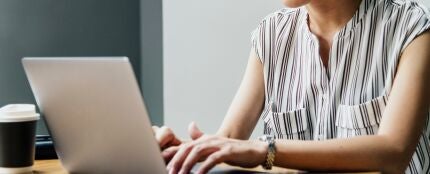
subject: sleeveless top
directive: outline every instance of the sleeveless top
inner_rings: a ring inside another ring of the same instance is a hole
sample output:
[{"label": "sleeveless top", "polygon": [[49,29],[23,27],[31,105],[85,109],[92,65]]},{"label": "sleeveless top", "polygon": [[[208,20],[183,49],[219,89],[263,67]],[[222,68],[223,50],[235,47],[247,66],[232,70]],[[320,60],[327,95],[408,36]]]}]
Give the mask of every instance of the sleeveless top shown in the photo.
[{"label": "sleeveless top", "polygon": [[[334,37],[329,56],[329,60],[327,68],[323,65],[319,53],[319,44],[316,36],[311,33],[308,26],[308,15],[305,7],[291,9],[285,8],[269,15],[261,21],[252,34],[252,46],[264,67],[265,104],[261,117],[264,121],[264,134],[273,134],[278,138],[302,140],[321,140],[377,134],[379,126],[393,83],[402,51],[410,44],[412,40],[430,28],[430,13],[422,4],[411,0],[362,0],[359,8],[351,19]],[[406,173],[417,173],[426,174],[430,173],[430,133],[429,114],[427,114],[427,121],[418,145]]]}]

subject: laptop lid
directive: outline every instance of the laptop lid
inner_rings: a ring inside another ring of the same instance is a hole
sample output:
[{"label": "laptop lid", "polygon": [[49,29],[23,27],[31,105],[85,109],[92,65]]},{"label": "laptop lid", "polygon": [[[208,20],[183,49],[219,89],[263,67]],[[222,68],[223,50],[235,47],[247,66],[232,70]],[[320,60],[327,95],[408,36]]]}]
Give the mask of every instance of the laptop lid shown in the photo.
[{"label": "laptop lid", "polygon": [[157,143],[153,135],[151,126],[138,85],[128,58],[124,57],[78,57],[60,57],[52,58],[23,58],[22,62],[32,90],[40,109],[44,116],[49,131],[53,139],[57,153],[63,165],[69,172],[76,173],[166,173],[165,165]]}]

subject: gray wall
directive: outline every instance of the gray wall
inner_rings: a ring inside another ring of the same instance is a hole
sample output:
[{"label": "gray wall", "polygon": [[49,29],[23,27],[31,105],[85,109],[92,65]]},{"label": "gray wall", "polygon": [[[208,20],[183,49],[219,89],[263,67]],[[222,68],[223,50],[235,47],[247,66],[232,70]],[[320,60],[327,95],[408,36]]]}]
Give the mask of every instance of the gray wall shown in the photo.
[{"label": "gray wall", "polygon": [[428,7],[430,8],[430,0],[423,0],[424,4]]},{"label": "gray wall", "polygon": [[[268,14],[283,7],[280,0],[219,0],[215,1],[195,0],[163,0],[164,50],[164,102],[165,124],[173,128],[181,137],[187,137],[186,128],[189,122],[194,120],[206,133],[215,133],[219,126],[241,81],[246,65],[251,46],[250,41],[251,31],[256,28],[260,20]],[[256,133],[261,135],[262,129],[258,126]]]},{"label": "gray wall", "polygon": [[[158,21],[154,24],[145,20],[152,20],[145,16],[141,17],[139,0],[120,1],[116,0],[39,0],[35,1],[19,0],[1,0],[0,5],[0,106],[10,103],[34,103],[33,97],[20,62],[21,58],[25,56],[126,56],[130,58],[139,81],[153,81],[153,83],[143,83],[144,95],[147,99],[148,111],[155,117],[151,119],[156,123],[162,123],[162,102],[161,79],[154,80],[140,73],[162,74],[162,60],[161,42],[147,47],[146,43],[156,40],[161,40],[161,17],[152,19]],[[44,127],[40,124],[38,132],[45,133]],[[157,13],[161,15],[161,2],[155,5],[160,7]],[[144,9],[158,9],[148,5]],[[141,15],[151,15],[152,11]],[[160,30],[154,33],[154,28]],[[141,37],[145,39],[141,44]],[[153,78],[160,78],[161,74]],[[141,30],[145,32],[141,36]]]},{"label": "gray wall", "polygon": [[146,105],[151,117],[152,122],[157,125],[162,125],[163,123],[163,52],[162,7],[162,0],[140,0],[141,34],[141,82]]}]

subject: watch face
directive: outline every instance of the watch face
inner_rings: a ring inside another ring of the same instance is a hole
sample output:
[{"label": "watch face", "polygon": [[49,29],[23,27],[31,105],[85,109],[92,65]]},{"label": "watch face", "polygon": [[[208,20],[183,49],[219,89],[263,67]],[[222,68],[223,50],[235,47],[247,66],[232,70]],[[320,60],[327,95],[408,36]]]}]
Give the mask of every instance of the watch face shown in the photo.
[{"label": "watch face", "polygon": [[275,140],[275,139],[274,135],[262,135],[264,136],[260,136],[259,139],[261,141],[267,142],[270,141]]},{"label": "watch face", "polygon": [[266,142],[267,140],[267,135],[263,135],[258,138],[260,141]]}]

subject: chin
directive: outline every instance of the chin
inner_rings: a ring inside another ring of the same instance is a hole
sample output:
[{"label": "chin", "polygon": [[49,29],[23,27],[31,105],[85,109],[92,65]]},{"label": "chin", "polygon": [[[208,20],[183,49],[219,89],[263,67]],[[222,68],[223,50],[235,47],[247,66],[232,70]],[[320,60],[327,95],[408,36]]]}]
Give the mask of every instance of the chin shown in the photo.
[{"label": "chin", "polygon": [[283,0],[284,5],[290,8],[295,8],[303,6],[309,3],[312,0]]}]

